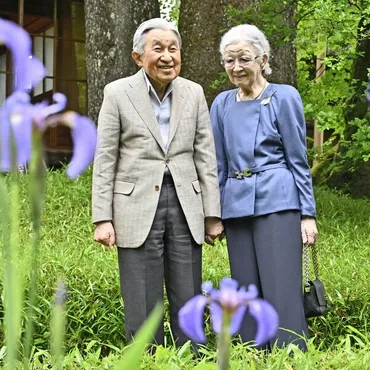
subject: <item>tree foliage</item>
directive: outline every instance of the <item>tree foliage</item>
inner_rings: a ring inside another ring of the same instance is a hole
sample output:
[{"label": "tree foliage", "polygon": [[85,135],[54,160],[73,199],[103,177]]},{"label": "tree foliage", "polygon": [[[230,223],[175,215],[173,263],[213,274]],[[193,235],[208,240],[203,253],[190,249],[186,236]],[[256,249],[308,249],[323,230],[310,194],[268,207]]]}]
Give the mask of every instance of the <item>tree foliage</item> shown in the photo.
[{"label": "tree foliage", "polygon": [[[370,64],[370,0],[325,0],[305,1],[301,0],[299,9],[296,44],[298,52],[298,64],[299,86],[305,105],[307,119],[316,119],[321,130],[326,130],[332,134],[332,140],[326,143],[321,151],[315,151],[316,160],[325,162],[319,171],[315,172],[322,181],[332,177],[336,178],[335,185],[345,182],[351,183],[359,170],[370,157],[370,134],[368,108],[364,94],[367,82],[367,75]],[[315,58],[322,58],[321,62],[326,66],[325,74],[316,73]],[[337,143],[335,152],[332,145],[333,140]]]},{"label": "tree foliage", "polygon": [[161,17],[169,21],[171,21],[177,24],[179,18],[180,10],[180,0],[159,0]]},{"label": "tree foliage", "polygon": [[[249,8],[239,10],[229,7],[229,15],[233,23],[253,23],[263,30],[273,46],[277,45],[294,44],[297,54],[296,64],[298,73],[298,87],[303,99],[307,121],[316,120],[319,128],[330,138],[321,149],[316,148],[309,153],[319,162],[313,169],[314,174],[325,180],[335,174],[341,176],[345,173],[354,172],[370,159],[370,130],[368,108],[364,94],[370,62],[370,0],[288,0],[277,3],[272,0],[255,1]],[[273,58],[272,65],[292,62],[286,58],[277,60]],[[321,63],[326,68],[319,68]],[[285,16],[290,11],[290,17]]]}]

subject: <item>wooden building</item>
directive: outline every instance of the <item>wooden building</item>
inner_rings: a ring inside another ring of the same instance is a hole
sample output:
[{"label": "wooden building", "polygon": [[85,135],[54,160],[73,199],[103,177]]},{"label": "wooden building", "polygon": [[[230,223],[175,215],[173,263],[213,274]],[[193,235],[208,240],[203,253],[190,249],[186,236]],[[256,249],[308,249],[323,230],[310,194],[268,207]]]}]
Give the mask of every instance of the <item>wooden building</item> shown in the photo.
[{"label": "wooden building", "polygon": [[[0,0],[0,18],[11,20],[20,25],[30,34],[33,42],[33,54],[45,64],[47,71],[47,76],[34,89],[31,93],[33,102],[38,102],[46,99],[50,100],[53,92],[60,92],[66,95],[68,99],[67,109],[76,111],[85,115],[87,111],[87,88],[86,79],[84,13],[83,0]],[[62,126],[48,129],[44,136],[48,165],[56,165],[71,156],[72,144],[69,129]],[[11,94],[14,76],[12,66],[11,55],[5,47],[0,47],[0,105],[4,102],[5,98]]]}]

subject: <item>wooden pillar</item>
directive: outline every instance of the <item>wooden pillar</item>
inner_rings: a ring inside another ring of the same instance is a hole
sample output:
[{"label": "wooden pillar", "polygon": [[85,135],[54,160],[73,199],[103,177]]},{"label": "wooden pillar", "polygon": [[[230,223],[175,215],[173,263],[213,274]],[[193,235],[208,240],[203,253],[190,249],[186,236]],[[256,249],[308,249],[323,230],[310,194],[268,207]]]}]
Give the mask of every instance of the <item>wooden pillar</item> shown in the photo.
[{"label": "wooden pillar", "polygon": [[24,23],[24,0],[19,0],[18,3],[18,22],[19,26],[23,27]]},{"label": "wooden pillar", "polygon": [[57,1],[59,0],[54,0],[53,18],[54,36],[53,41],[54,39],[53,46],[53,92],[57,92],[57,78],[56,80],[58,66],[57,65],[58,61],[57,57],[58,37],[59,34],[58,29],[58,20]]}]

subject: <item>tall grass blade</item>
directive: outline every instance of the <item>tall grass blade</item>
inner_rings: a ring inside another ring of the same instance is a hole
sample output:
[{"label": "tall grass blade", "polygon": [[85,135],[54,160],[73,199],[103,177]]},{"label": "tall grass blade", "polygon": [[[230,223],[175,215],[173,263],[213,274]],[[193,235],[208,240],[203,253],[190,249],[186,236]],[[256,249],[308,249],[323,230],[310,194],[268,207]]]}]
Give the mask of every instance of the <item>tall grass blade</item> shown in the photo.
[{"label": "tall grass blade", "polygon": [[5,326],[5,339],[7,355],[6,356],[7,369],[14,369],[15,365],[17,349],[17,334],[15,331],[12,313],[16,305],[15,296],[12,295],[12,287],[14,284],[14,270],[11,245],[11,234],[9,226],[11,220],[8,190],[4,176],[0,175],[0,207],[2,218],[3,250],[5,263],[4,268],[4,292]]},{"label": "tall grass blade", "polygon": [[17,350],[21,331],[21,322],[22,306],[24,287],[24,281],[25,275],[21,273],[22,267],[21,255],[20,236],[19,232],[20,228],[20,215],[19,211],[20,203],[20,193],[19,174],[17,169],[13,169],[10,180],[10,237],[11,251],[8,262],[11,264],[11,282],[10,286],[11,290],[10,293],[12,301],[13,299],[12,309],[9,314],[11,317],[11,324],[12,336],[14,336],[15,346],[15,350]]},{"label": "tall grass blade", "polygon": [[141,362],[142,356],[146,347],[153,337],[157,329],[163,315],[163,304],[158,303],[151,313],[148,318],[140,329],[135,336],[132,343],[128,349],[124,352],[123,359],[119,362],[115,368],[117,370],[134,370],[139,368]]},{"label": "tall grass blade", "polygon": [[53,367],[54,370],[58,370],[62,369],[63,359],[64,346],[63,346],[65,334],[65,327],[66,317],[65,310],[66,292],[66,288],[63,282],[59,282],[56,291],[55,303],[52,317],[51,326],[51,348],[54,366]]},{"label": "tall grass blade", "polygon": [[34,320],[36,300],[37,296],[37,283],[39,264],[39,249],[41,226],[41,216],[45,191],[45,174],[42,139],[39,133],[35,133],[33,136],[33,150],[30,167],[29,184],[29,188],[31,204],[31,217],[33,224],[33,229],[34,233],[33,237],[31,255],[31,270],[30,287],[28,299],[27,322],[24,346],[24,369],[28,370],[30,368],[29,361],[33,344]]}]

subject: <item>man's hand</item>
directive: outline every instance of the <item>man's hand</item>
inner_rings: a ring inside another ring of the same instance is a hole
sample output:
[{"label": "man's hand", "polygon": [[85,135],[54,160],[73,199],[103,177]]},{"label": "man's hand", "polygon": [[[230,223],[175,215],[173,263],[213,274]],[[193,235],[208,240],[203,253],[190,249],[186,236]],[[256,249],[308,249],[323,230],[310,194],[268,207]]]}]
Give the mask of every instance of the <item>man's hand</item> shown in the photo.
[{"label": "man's hand", "polygon": [[313,245],[316,241],[318,237],[318,231],[316,226],[316,222],[315,218],[309,217],[302,217],[301,224],[302,241],[304,245],[308,245],[309,246]]},{"label": "man's hand", "polygon": [[205,220],[205,241],[207,244],[214,245],[214,241],[218,236],[221,241],[223,239],[224,235],[224,228],[221,219],[217,217],[207,217]]},{"label": "man's hand", "polygon": [[110,247],[108,248],[113,249],[115,244],[115,232],[112,224],[109,220],[104,222],[96,223],[96,227],[94,235],[94,240],[104,245]]}]

